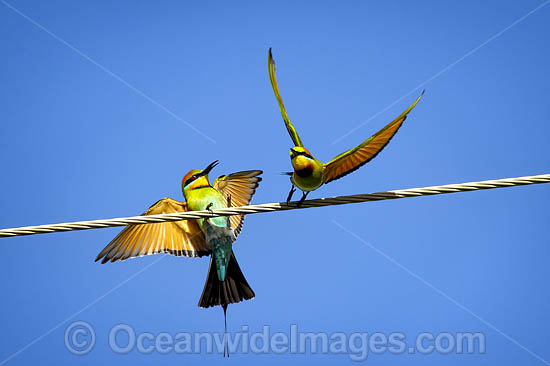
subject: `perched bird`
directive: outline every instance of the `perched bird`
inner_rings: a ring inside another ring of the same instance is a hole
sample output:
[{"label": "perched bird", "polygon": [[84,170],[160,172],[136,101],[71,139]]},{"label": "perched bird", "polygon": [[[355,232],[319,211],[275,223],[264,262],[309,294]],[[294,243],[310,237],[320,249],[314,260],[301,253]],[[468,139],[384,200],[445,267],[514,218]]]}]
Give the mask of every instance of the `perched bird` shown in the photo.
[{"label": "perched bird", "polygon": [[[128,226],[117,235],[98,255],[95,261],[102,260],[103,263],[158,253],[166,253],[177,256],[198,257],[211,255],[210,265],[205,285],[198,306],[204,308],[219,305],[224,309],[224,319],[229,304],[251,299],[256,296],[241,271],[231,246],[243,227],[244,215],[235,215],[228,217],[216,217],[199,219]],[[151,206],[143,215],[165,214],[187,211],[208,210],[240,206],[249,204],[261,178],[262,170],[244,171],[218,177],[211,185],[207,176],[219,161],[214,161],[203,170],[195,169],[188,172],[182,180],[182,189],[186,202],[182,202],[169,198],[163,198]]]},{"label": "perched bird", "polygon": [[279,105],[282,116],[289,134],[295,146],[290,149],[290,157],[294,171],[283,174],[289,175],[292,186],[287,199],[288,205],[297,186],[302,192],[302,197],[298,204],[302,203],[310,192],[315,190],[322,185],[340,178],[356,170],[374,158],[386,146],[402,125],[408,114],[417,104],[424,92],[399,116],[379,131],[359,145],[335,157],[327,163],[323,163],[316,159],[304,146],[288,116],[279,91],[275,71],[275,65],[270,47],[268,54],[268,71],[272,87]]}]

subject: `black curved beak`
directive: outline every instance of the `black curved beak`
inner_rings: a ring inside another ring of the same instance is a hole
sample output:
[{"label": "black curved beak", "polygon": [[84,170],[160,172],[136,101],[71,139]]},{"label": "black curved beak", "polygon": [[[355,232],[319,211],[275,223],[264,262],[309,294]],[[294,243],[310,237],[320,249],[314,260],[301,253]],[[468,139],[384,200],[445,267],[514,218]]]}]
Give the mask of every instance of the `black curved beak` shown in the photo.
[{"label": "black curved beak", "polygon": [[217,160],[211,163],[201,172],[201,176],[204,175],[208,175],[209,173],[214,167],[218,165],[219,161]]}]

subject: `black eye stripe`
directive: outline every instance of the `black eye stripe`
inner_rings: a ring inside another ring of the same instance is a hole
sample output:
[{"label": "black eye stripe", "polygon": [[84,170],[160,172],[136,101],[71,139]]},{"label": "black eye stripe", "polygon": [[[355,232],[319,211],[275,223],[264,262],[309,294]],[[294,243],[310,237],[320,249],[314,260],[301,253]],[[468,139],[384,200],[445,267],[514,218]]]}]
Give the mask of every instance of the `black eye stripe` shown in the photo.
[{"label": "black eye stripe", "polygon": [[295,156],[299,156],[301,155],[311,159],[313,159],[313,157],[311,155],[304,151],[295,151],[293,150]]},{"label": "black eye stripe", "polygon": [[184,186],[187,186],[188,185],[198,178],[196,175],[194,175],[188,179],[185,183]]}]

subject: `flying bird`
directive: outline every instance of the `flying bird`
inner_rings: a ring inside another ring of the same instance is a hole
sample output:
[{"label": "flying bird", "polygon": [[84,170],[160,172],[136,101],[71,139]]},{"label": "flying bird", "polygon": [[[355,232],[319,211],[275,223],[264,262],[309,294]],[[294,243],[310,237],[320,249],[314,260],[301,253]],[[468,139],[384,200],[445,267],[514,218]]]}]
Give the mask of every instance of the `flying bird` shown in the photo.
[{"label": "flying bird", "polygon": [[287,130],[295,146],[290,149],[290,157],[294,172],[284,173],[289,176],[292,186],[287,198],[288,205],[297,187],[303,192],[298,205],[302,203],[310,192],[315,190],[324,184],[334,181],[356,170],[377,156],[390,141],[402,125],[408,114],[417,104],[424,92],[400,115],[386,126],[359,145],[335,157],[327,163],[323,163],[313,157],[309,150],[305,148],[296,130],[289,119],[278,88],[275,71],[275,65],[270,47],[268,54],[268,71],[272,87],[279,106]]},{"label": "flying bird", "polygon": [[[206,281],[198,306],[204,308],[220,305],[224,311],[224,319],[229,304],[251,299],[256,295],[243,275],[235,257],[232,246],[243,227],[244,215],[235,215],[228,217],[215,217],[181,221],[127,226],[100,252],[95,260],[103,263],[159,253],[166,253],[176,256],[199,257],[211,255],[210,265]],[[248,205],[252,198],[260,181],[261,170],[242,171],[218,177],[211,185],[207,176],[219,161],[214,161],[203,170],[195,169],[188,172],[182,180],[182,189],[186,202],[182,202],[169,198],[163,198],[151,206],[143,215],[166,214],[186,211],[209,210]]]}]

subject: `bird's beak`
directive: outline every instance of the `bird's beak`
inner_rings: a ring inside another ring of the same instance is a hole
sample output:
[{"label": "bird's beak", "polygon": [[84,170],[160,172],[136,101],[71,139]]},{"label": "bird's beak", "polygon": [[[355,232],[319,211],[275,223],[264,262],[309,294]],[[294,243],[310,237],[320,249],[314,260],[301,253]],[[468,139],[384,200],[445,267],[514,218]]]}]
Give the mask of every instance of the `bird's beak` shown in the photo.
[{"label": "bird's beak", "polygon": [[201,173],[201,175],[208,175],[211,170],[216,166],[218,165],[219,161],[217,160],[208,165]]}]

